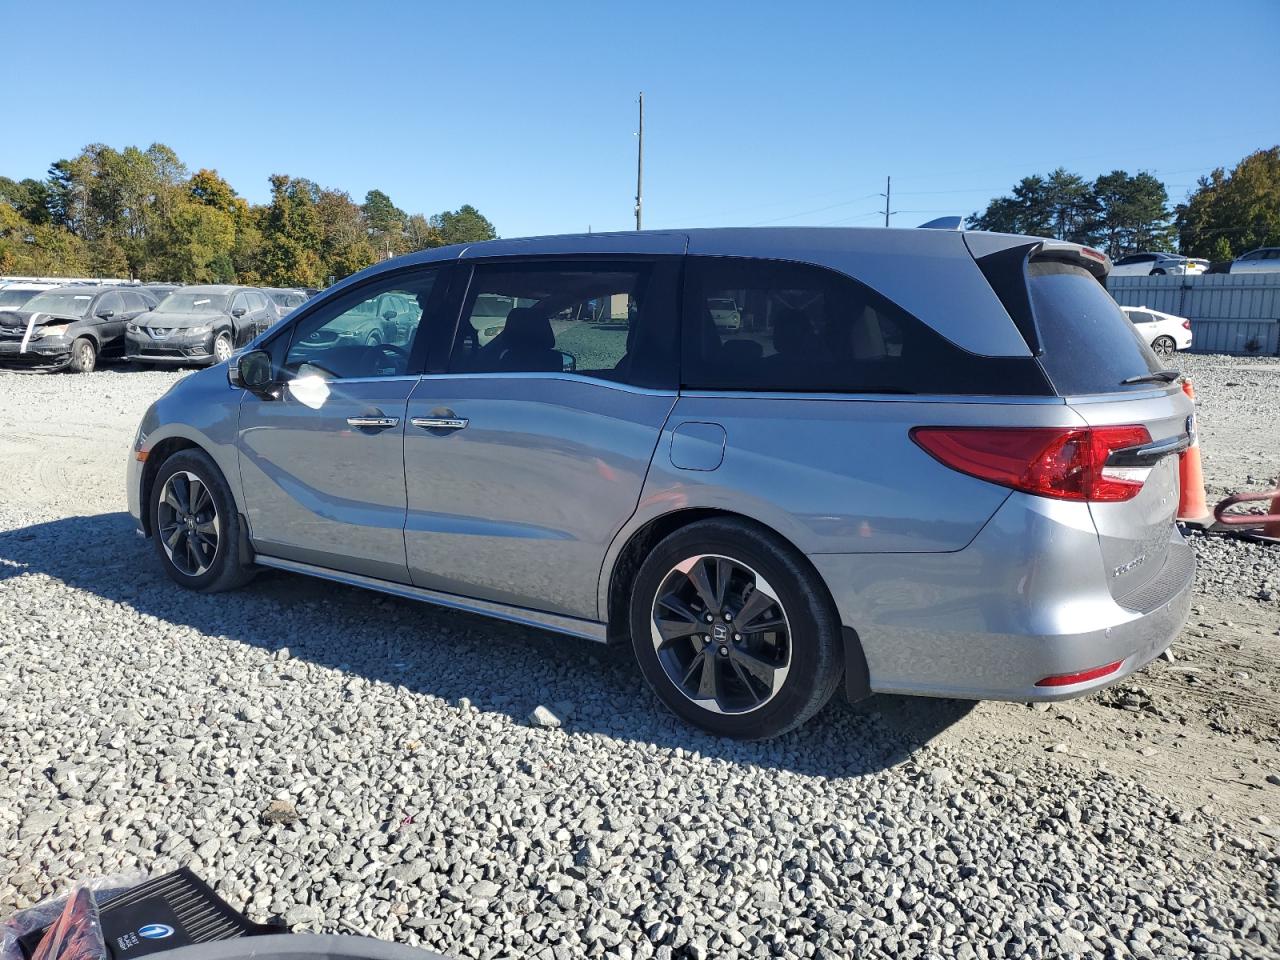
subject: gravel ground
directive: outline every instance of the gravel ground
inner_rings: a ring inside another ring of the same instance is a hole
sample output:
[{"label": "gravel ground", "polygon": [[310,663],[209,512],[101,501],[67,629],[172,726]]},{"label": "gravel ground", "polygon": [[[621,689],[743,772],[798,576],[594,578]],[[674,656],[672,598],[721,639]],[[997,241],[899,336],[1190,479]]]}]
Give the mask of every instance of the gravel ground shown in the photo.
[{"label": "gravel ground", "polygon": [[[178,592],[124,515],[123,456],[143,407],[179,375],[106,370],[87,376],[0,376],[0,454],[6,490],[0,509],[0,916],[54,892],[66,878],[189,864],[250,916],[308,930],[369,933],[463,957],[1092,957],[1280,957],[1280,600],[1280,549],[1204,535],[1193,538],[1201,563],[1194,614],[1174,653],[1116,689],[1051,708],[878,697],[854,707],[838,702],[802,730],[769,744],[740,745],[697,734],[667,717],[628,661],[589,644],[282,574],[265,574],[239,593],[209,597]],[[1199,391],[1205,463],[1215,489],[1235,488],[1280,471],[1280,433],[1274,426],[1280,363],[1191,356],[1183,363]]]}]

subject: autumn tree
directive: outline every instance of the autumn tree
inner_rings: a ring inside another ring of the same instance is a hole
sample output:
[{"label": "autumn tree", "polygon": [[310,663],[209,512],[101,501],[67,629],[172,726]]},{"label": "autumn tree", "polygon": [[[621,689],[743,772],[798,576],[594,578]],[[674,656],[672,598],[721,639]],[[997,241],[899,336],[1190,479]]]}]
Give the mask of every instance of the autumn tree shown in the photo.
[{"label": "autumn tree", "polygon": [[1222,260],[1229,259],[1260,246],[1280,246],[1280,145],[1248,154],[1229,174],[1219,167],[1200,179],[1196,191],[1177,210],[1176,221],[1182,252],[1190,255]]}]

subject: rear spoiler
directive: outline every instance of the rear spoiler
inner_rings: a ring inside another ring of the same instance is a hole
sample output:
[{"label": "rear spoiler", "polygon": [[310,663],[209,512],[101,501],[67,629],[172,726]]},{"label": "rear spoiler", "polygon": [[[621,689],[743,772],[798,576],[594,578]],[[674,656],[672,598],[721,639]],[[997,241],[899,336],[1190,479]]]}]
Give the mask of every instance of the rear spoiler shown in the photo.
[{"label": "rear spoiler", "polygon": [[1104,282],[1112,267],[1112,261],[1105,253],[1079,244],[1055,240],[1044,240],[1029,255],[1033,258],[1041,258],[1065,260],[1085,268],[1099,280]]}]

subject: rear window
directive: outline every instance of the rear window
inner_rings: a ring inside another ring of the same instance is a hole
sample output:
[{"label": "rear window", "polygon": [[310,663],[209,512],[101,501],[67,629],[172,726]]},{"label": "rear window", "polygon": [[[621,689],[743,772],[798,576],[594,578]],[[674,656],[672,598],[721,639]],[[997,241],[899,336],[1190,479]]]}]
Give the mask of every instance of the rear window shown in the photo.
[{"label": "rear window", "polygon": [[1123,385],[1124,380],[1157,372],[1163,366],[1097,279],[1082,266],[1054,260],[1032,260],[1027,269],[1031,301],[1042,350],[1040,361],[1058,395],[1096,394],[1128,390],[1150,390],[1152,382]]},{"label": "rear window", "polygon": [[870,288],[845,275],[813,265],[739,258],[691,257],[687,260],[681,380],[687,388],[749,391],[1019,395],[1044,395],[1052,392],[1034,359],[983,357],[966,352]]}]

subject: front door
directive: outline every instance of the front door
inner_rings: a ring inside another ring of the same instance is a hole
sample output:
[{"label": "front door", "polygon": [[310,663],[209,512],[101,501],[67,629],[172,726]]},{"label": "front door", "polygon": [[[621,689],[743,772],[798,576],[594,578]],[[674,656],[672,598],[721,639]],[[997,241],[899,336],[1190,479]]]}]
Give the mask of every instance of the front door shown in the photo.
[{"label": "front door", "polygon": [[[423,318],[435,309],[432,296],[440,291],[440,267],[428,267],[379,278],[307,312],[280,332],[269,345],[283,387],[277,398],[262,398],[246,392],[241,403],[239,444],[242,480],[253,547],[264,554],[387,580],[408,582],[403,533],[406,506],[403,447],[407,401],[416,384],[421,364]],[[374,302],[391,290],[415,307],[398,329],[397,339],[371,344],[355,334]]]},{"label": "front door", "polygon": [[635,510],[651,457],[676,395],[676,258],[644,261],[489,261],[474,267],[447,372],[424,377],[408,400],[404,453],[408,500],[405,539],[411,582],[420,587],[593,620],[598,619],[597,586],[604,555],[614,536]]}]

